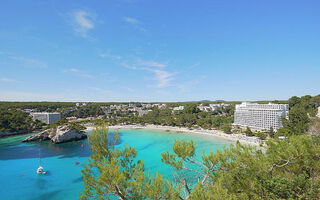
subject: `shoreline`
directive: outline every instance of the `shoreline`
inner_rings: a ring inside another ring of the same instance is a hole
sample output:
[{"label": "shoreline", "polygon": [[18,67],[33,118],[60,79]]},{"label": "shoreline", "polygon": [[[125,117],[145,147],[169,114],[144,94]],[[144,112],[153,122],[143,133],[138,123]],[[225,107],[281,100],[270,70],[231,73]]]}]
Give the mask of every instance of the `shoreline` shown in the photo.
[{"label": "shoreline", "polygon": [[[222,131],[218,130],[198,129],[191,129],[183,127],[164,126],[158,125],[144,125],[146,126],[140,125],[116,125],[112,126],[109,126],[109,129],[142,129],[157,130],[173,132],[180,132],[192,134],[199,134],[218,138],[231,141],[234,142],[239,141],[241,144],[246,145],[256,146],[260,146],[260,143],[264,143],[259,138],[255,137],[249,137],[245,135],[239,134],[233,134],[235,133],[229,134],[225,133]],[[87,130],[92,130],[96,127],[87,127],[86,131]]]}]

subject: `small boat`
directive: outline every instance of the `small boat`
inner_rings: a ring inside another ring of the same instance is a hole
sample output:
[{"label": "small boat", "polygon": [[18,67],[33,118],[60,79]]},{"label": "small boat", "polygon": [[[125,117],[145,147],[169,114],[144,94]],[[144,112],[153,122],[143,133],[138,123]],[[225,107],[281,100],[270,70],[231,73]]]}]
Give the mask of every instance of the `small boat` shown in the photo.
[{"label": "small boat", "polygon": [[46,174],[46,173],[43,168],[42,166],[39,166],[37,170],[37,174],[44,174],[42,175]]},{"label": "small boat", "polygon": [[41,174],[44,175],[47,173],[43,170],[45,169],[41,166],[41,160],[40,149],[39,151],[39,167],[37,169],[37,174]]},{"label": "small boat", "polygon": [[79,162],[75,162],[75,165],[79,165],[80,163]]}]

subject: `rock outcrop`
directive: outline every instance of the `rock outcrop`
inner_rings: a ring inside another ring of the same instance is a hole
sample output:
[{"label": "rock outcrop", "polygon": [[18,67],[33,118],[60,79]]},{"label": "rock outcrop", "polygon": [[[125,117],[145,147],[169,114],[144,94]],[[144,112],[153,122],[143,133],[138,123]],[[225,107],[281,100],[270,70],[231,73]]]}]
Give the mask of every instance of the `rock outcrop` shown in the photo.
[{"label": "rock outcrop", "polygon": [[66,126],[60,126],[43,131],[37,134],[31,136],[22,141],[24,142],[41,141],[51,140],[55,144],[68,142],[75,141],[83,139],[85,139],[87,136],[84,131],[80,130],[73,129],[69,126],[65,125]]}]

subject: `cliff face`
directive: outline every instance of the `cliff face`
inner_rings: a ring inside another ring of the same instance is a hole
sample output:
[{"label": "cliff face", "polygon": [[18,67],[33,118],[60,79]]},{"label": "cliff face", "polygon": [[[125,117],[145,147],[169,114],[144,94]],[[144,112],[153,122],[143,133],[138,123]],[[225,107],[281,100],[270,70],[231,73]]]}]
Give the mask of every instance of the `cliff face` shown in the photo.
[{"label": "cliff face", "polygon": [[87,136],[84,131],[72,129],[70,126],[64,125],[66,126],[59,126],[56,128],[49,129],[41,132],[35,135],[33,135],[23,140],[23,142],[40,141],[51,140],[54,144],[62,143],[79,140],[84,139],[87,137]]}]

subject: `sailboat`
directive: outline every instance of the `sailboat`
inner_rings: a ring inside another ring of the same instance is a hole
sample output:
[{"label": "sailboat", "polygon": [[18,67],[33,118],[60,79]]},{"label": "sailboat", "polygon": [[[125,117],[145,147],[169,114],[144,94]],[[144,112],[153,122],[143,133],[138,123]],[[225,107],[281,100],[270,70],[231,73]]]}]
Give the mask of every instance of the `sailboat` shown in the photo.
[{"label": "sailboat", "polygon": [[39,151],[39,167],[37,169],[37,174],[41,174],[45,175],[47,173],[43,170],[45,169],[41,166],[41,160],[40,149]]}]

